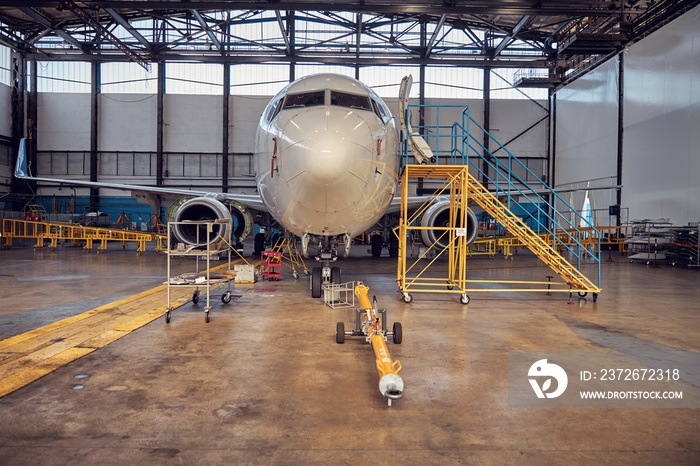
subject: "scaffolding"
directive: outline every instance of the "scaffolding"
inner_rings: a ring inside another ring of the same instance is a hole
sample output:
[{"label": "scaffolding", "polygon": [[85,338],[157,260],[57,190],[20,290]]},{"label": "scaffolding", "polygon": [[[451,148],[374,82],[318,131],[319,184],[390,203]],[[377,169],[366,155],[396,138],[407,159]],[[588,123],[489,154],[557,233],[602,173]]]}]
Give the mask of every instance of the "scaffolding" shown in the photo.
[{"label": "scaffolding", "polygon": [[[581,297],[592,291],[594,303],[600,290],[600,255],[601,233],[499,142],[470,117],[468,107],[463,107],[460,121],[448,126],[440,125],[433,127],[429,138],[436,156],[437,165],[411,165],[406,163],[409,155],[408,144],[404,145],[404,169],[402,177],[402,196],[400,224],[394,231],[399,239],[399,259],[397,281],[405,302],[412,301],[410,291],[460,293],[460,300],[464,305],[469,302],[468,291],[494,291],[493,288],[479,288],[472,286],[481,283],[497,283],[519,286],[508,291],[578,291]],[[466,211],[469,203],[477,204],[499,224],[508,234],[495,242],[509,258],[517,247],[526,247],[562,278],[562,282],[495,280],[471,280],[466,277],[466,260],[470,254],[480,252],[493,257],[494,243],[491,239],[479,240],[471,249],[466,246]],[[416,237],[415,230],[431,228],[418,226],[421,215],[438,199],[444,200],[449,194],[450,206],[449,227],[435,228],[437,234],[448,247],[439,249],[434,245],[423,251],[418,259],[409,265],[407,259],[407,237]],[[432,196],[412,216],[408,215],[408,192],[409,178],[442,178],[442,183]],[[598,268],[597,285],[588,279],[581,271],[583,260],[590,258]],[[488,148],[489,144],[474,137],[469,130],[471,126],[503,154],[498,156]],[[443,263],[437,259],[447,256],[447,271],[428,270],[431,266]],[[438,123],[441,106],[422,105],[418,107],[434,107]],[[472,175],[480,175],[489,190]],[[570,255],[575,259],[572,265],[562,254]],[[571,212],[571,218],[567,218],[561,211]],[[420,262],[431,257],[428,262]]]}]

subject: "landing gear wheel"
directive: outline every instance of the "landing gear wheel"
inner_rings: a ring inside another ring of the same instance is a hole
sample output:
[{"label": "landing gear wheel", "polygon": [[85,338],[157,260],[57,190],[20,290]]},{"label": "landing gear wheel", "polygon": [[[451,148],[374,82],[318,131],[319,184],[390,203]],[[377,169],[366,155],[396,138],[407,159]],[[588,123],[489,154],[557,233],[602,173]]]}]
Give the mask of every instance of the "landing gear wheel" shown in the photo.
[{"label": "landing gear wheel", "polygon": [[322,269],[319,267],[315,267],[312,269],[311,282],[312,294],[312,298],[321,298],[322,280]]},{"label": "landing gear wheel", "polygon": [[465,305],[469,304],[470,300],[470,297],[465,293],[464,293],[460,295],[460,302],[464,305]]},{"label": "landing gear wheel", "polygon": [[380,257],[381,255],[382,249],[382,245],[383,241],[382,236],[377,234],[378,235],[373,235],[371,238],[371,248],[372,256],[375,257]]},{"label": "landing gear wheel", "polygon": [[412,301],[412,295],[408,293],[404,292],[403,295],[403,301],[406,303],[411,303]]},{"label": "landing gear wheel", "polygon": [[198,304],[199,300],[200,293],[199,290],[198,290],[193,293],[192,300],[193,304]]},{"label": "landing gear wheel", "polygon": [[231,295],[230,291],[228,291],[223,294],[222,293],[221,299],[222,303],[226,304],[230,303],[231,299]]},{"label": "landing gear wheel", "polygon": [[389,246],[389,256],[392,257],[396,257],[398,256],[399,248],[399,239],[393,233],[390,233]]},{"label": "landing gear wheel", "polygon": [[332,267],[331,270],[331,283],[333,284],[337,284],[341,283],[341,269],[338,267]]},{"label": "landing gear wheel", "polygon": [[396,344],[401,344],[402,340],[402,326],[400,322],[395,322],[393,325],[392,334],[393,332],[393,342]]},{"label": "landing gear wheel", "polygon": [[578,294],[579,297],[583,298],[587,296],[587,292],[583,292],[579,291]]},{"label": "landing gear wheel", "polygon": [[336,333],[336,342],[339,344],[343,344],[345,339],[345,333],[344,322],[337,322]]}]

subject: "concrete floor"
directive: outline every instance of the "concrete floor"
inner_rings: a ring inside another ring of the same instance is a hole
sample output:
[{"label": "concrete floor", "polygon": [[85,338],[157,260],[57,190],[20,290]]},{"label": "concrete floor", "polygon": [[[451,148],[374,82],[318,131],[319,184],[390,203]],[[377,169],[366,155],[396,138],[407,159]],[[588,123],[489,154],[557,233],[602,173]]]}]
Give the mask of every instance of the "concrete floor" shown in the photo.
[{"label": "concrete floor", "polygon": [[[307,279],[294,280],[286,270],[281,281],[238,286],[234,293],[242,296],[226,306],[215,300],[210,324],[205,324],[201,306],[188,304],[174,311],[170,325],[162,318],[0,399],[0,464],[422,464],[592,464],[700,464],[700,409],[516,408],[509,406],[508,351],[601,351],[620,338],[634,337],[639,344],[660,344],[683,350],[700,351],[700,272],[664,266],[656,270],[615,255],[616,263],[603,262],[603,290],[597,301],[577,299],[570,305],[567,294],[508,292],[471,294],[471,304],[460,306],[457,294],[415,294],[413,304],[404,304],[396,290],[395,258],[370,259],[361,246],[354,249],[354,256],[342,262],[343,281],[362,280],[388,311],[388,322],[402,321],[404,337],[401,345],[388,344],[392,357],[401,361],[406,394],[390,408],[379,393],[373,351],[362,339],[348,339],[342,346],[335,343],[336,321],[352,326],[354,310],[330,308],[310,297]],[[30,247],[0,251],[0,335],[3,339],[161,284],[166,274],[165,257],[150,251],[140,257],[119,247],[99,256],[68,248],[34,253]],[[550,271],[522,252],[515,260],[471,258],[470,273],[483,278],[543,279]],[[581,329],[598,328],[612,338],[593,342]]]}]

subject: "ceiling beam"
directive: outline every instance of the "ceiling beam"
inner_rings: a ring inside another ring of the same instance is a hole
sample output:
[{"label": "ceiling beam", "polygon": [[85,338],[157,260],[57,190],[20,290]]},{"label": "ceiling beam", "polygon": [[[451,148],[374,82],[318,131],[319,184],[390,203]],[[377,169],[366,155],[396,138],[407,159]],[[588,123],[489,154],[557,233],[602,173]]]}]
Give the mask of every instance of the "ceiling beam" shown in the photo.
[{"label": "ceiling beam", "polygon": [[51,20],[32,8],[28,7],[22,7],[19,9],[44,27],[50,30],[84,53],[89,54],[90,52],[86,46],[62,29],[54,26]]},{"label": "ceiling beam", "polygon": [[128,32],[151,53],[155,52],[154,51],[153,46],[148,40],[143,37],[137,29],[132,26],[126,18],[125,18],[118,12],[112,8],[104,8],[105,11],[120,25]]},{"label": "ceiling beam", "polygon": [[436,43],[437,36],[441,31],[446,19],[447,15],[443,14],[440,19],[428,43],[425,51],[424,56],[428,57],[430,55],[433,48]]},{"label": "ceiling beam", "polygon": [[202,28],[206,33],[212,42],[222,55],[224,55],[225,51],[220,40],[216,36],[212,30],[211,30],[201,14],[198,10],[194,9],[193,8],[192,12],[194,16]]},{"label": "ceiling beam", "polygon": [[[336,11],[390,14],[479,15],[537,15],[542,16],[565,15],[588,16],[610,16],[607,2],[582,4],[578,2],[558,2],[552,7],[543,2],[502,0],[486,1],[467,1],[457,2],[451,5],[444,5],[440,2],[429,1],[419,2],[394,2],[390,1],[368,4],[363,1],[350,1],[339,3],[294,1],[290,2],[267,2],[230,0],[226,1],[194,0],[168,1],[158,0],[103,0],[98,3],[101,8],[132,9],[154,9],[162,11],[191,9],[206,10],[232,10],[277,11],[293,10],[300,11]],[[23,0],[24,6],[54,8],[57,0]]]},{"label": "ceiling beam", "polygon": [[505,37],[501,41],[494,51],[493,56],[498,56],[505,48],[517,35],[521,29],[525,27],[532,22],[533,18],[529,15],[524,15],[513,28],[511,32]]},{"label": "ceiling beam", "polygon": [[292,45],[290,42],[281,14],[279,10],[275,10],[276,19],[282,36],[285,43],[286,50],[288,55],[292,55],[293,53]]}]

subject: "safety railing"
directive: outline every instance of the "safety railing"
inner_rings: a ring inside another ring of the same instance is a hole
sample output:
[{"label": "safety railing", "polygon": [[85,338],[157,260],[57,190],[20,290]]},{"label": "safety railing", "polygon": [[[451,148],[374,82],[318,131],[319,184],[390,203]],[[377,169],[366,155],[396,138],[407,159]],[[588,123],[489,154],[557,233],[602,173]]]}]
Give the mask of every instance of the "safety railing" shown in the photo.
[{"label": "safety railing", "polygon": [[[435,114],[436,125],[423,127],[434,131],[426,140],[437,156],[436,162],[446,161],[450,164],[468,165],[471,172],[482,178],[482,183],[512,211],[525,220],[531,220],[538,234],[548,234],[553,249],[569,252],[576,258],[576,267],[580,272],[583,258],[590,256],[597,265],[598,288],[601,280],[600,255],[601,234],[592,222],[571,206],[536,174],[470,116],[468,106],[463,108],[460,119],[450,125],[445,125],[441,120],[440,113],[443,107],[452,108],[456,106],[426,105],[418,106],[408,105],[409,111],[413,107],[430,107]],[[405,163],[408,159],[408,150],[404,144]],[[474,132],[483,137],[483,142],[475,137]],[[572,218],[565,217],[561,211],[567,212]]]}]

